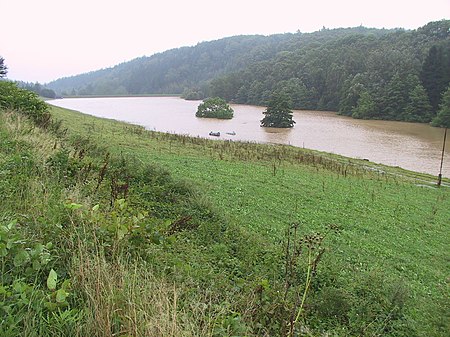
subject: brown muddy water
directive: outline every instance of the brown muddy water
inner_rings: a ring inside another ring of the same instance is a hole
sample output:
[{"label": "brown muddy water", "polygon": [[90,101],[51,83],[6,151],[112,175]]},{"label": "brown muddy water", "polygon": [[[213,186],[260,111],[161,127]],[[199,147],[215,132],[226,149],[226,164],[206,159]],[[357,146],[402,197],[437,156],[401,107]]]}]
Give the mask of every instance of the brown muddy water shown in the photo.
[{"label": "brown muddy water", "polygon": [[[399,166],[406,169],[437,175],[439,171],[444,130],[424,124],[386,121],[358,120],[347,117],[339,116],[332,112],[302,111],[294,110],[295,127],[291,129],[276,129],[259,127],[265,107],[233,104],[234,118],[230,120],[204,119],[194,117],[200,101],[188,101],[175,97],[115,97],[113,98],[69,98],[47,101],[53,105],[79,111],[86,114],[123,121],[143,126],[150,130],[197,136],[214,139],[238,140],[265,143],[279,143],[334,153],[354,158],[367,159],[374,162],[394,166]],[[450,177],[450,135],[448,135],[443,167],[443,176]],[[211,131],[220,133],[220,137],[208,136]],[[231,135],[226,133],[236,133]]]}]

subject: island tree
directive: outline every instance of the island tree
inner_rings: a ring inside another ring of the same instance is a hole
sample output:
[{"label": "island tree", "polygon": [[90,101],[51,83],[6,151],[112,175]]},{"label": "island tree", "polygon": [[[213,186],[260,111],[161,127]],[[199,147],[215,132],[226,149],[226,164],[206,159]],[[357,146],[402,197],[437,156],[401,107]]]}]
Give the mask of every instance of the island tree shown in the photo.
[{"label": "island tree", "polygon": [[225,100],[219,97],[214,97],[212,98],[207,98],[199,105],[196,113],[196,117],[206,118],[210,118],[229,119],[233,118],[233,109],[229,106]]},{"label": "island tree", "polygon": [[291,128],[296,123],[293,119],[291,107],[292,104],[290,99],[285,93],[277,92],[273,94],[268,103],[267,109],[262,113],[266,116],[261,120],[261,126],[264,127]]}]

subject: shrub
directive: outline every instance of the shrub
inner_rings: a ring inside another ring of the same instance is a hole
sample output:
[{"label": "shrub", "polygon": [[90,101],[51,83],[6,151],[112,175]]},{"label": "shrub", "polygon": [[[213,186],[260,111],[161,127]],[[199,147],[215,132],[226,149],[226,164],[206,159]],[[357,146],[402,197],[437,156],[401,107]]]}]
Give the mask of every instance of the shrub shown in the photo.
[{"label": "shrub", "polygon": [[350,296],[346,290],[338,288],[331,286],[332,287],[327,287],[321,290],[316,299],[313,305],[319,317],[333,320],[337,320],[343,323],[346,323],[348,319],[348,314],[351,308],[350,302],[351,300]]},{"label": "shrub", "polygon": [[45,102],[40,99],[35,93],[27,90],[18,88],[16,84],[6,81],[0,81],[0,109],[9,110],[15,110],[31,118],[36,125],[46,128],[51,124],[51,115]]},{"label": "shrub", "polygon": [[233,118],[233,110],[226,102],[226,101],[218,97],[213,98],[208,98],[203,101],[198,107],[198,109],[196,113],[196,117],[209,118],[229,119]]}]

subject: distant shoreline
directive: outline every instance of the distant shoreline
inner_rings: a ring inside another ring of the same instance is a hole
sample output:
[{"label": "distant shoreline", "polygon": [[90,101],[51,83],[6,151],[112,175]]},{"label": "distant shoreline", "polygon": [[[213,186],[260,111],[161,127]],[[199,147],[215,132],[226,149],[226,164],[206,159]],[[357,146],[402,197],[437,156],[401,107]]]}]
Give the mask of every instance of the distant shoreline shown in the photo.
[{"label": "distant shoreline", "polygon": [[68,95],[56,98],[54,99],[69,98],[108,98],[121,97],[119,98],[126,97],[181,97],[181,94],[125,94],[121,95],[117,94],[115,95]]}]

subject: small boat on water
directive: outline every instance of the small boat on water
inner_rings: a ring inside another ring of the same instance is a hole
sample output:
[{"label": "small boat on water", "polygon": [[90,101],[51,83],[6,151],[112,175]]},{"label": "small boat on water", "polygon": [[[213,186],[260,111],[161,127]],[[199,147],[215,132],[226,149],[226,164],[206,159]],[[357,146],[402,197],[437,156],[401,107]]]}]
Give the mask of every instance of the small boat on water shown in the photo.
[{"label": "small boat on water", "polygon": [[213,136],[220,137],[220,132],[214,132],[212,131],[208,134],[211,136]]},{"label": "small boat on water", "polygon": [[226,132],[226,134],[231,135],[236,135],[236,132],[232,131],[233,132]]}]

